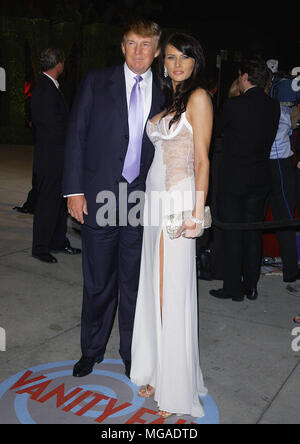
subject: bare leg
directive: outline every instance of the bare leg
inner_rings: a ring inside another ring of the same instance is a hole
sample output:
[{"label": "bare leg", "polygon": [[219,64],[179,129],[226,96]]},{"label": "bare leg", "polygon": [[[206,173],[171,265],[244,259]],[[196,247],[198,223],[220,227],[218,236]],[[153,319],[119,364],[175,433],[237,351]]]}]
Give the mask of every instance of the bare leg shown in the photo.
[{"label": "bare leg", "polygon": [[[162,318],[163,298],[163,288],[164,268],[164,241],[163,232],[161,233],[160,244],[160,302],[161,316],[161,320],[162,322]],[[159,410],[158,415],[164,418],[167,418],[173,414],[165,411]]]},{"label": "bare leg", "polygon": [[163,298],[163,280],[164,262],[164,243],[163,232],[161,233],[160,244],[160,303],[161,315],[161,319],[162,321],[162,316]]}]

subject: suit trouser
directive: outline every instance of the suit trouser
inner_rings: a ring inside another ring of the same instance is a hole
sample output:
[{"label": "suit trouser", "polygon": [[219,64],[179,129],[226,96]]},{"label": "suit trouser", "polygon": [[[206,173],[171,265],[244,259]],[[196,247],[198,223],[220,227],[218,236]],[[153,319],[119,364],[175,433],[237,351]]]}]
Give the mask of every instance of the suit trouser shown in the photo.
[{"label": "suit trouser", "polygon": [[23,207],[27,209],[29,212],[34,213],[36,205],[38,192],[38,188],[37,177],[34,171],[33,170],[32,179],[32,187],[27,196],[27,198],[23,205]]},{"label": "suit trouser", "polygon": [[[224,282],[223,287],[224,292],[234,296],[241,296],[245,291],[256,287],[259,280],[261,267],[262,255],[262,232],[258,230],[254,231],[249,230],[245,231],[239,230],[223,230],[224,265],[223,278]],[[267,191],[260,191],[252,194],[238,195],[227,193],[220,193],[218,196],[218,213],[221,221],[229,223],[241,223],[260,222],[264,220],[264,213]]]},{"label": "suit trouser", "polygon": [[[277,220],[290,219],[290,213],[294,216],[296,205],[296,173],[292,158],[280,159],[280,170],[279,167],[278,160],[270,160],[272,179],[272,190],[269,197],[269,201],[274,219]],[[276,232],[280,247],[280,253],[283,265],[283,277],[288,279],[293,278],[297,275],[298,267],[297,261],[296,228],[289,228],[287,229],[281,229]]]},{"label": "suit trouser", "polygon": [[136,303],[139,280],[143,228],[127,226],[105,227],[92,228],[85,224],[82,228],[82,244],[84,285],[83,296],[81,334],[81,346],[83,355],[91,357],[99,357],[102,361],[113,325],[118,302],[118,292],[119,294],[119,307],[118,314],[120,337],[120,346],[119,350],[122,360],[131,361],[131,346]]},{"label": "suit trouser", "polygon": [[46,254],[53,250],[59,250],[64,248],[70,244],[66,237],[67,227],[67,212],[66,199],[62,197],[61,190],[61,178],[59,175],[37,174],[37,184],[38,194],[34,217],[33,228],[33,235],[32,254]]}]

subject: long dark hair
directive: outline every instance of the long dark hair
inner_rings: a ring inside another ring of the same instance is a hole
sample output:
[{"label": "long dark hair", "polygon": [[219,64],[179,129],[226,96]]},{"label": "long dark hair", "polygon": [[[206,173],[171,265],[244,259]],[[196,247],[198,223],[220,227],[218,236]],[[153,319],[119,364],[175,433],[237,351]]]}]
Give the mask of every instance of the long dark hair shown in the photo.
[{"label": "long dark hair", "polygon": [[[171,120],[169,126],[170,127],[181,118],[181,114],[185,112],[189,97],[194,90],[200,87],[205,88],[204,72],[205,70],[205,58],[201,44],[193,37],[184,33],[174,33],[166,40],[162,48],[159,59],[159,71],[162,89],[165,96],[165,105],[166,111],[164,115],[165,116],[172,113],[176,113]],[[170,77],[164,78],[164,65],[167,45],[171,45],[184,54],[194,59],[195,63],[193,71],[189,78],[177,85],[176,91],[174,91]]]}]

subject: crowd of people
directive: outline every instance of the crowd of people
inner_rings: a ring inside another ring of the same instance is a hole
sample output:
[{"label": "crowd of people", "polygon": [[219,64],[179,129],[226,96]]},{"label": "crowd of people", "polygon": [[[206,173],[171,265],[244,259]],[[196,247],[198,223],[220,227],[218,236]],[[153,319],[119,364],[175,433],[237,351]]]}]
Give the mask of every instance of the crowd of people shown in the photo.
[{"label": "crowd of people", "polygon": [[[246,70],[251,79],[245,90],[240,78],[234,81],[229,91],[229,98],[217,119],[216,132],[221,136],[216,144],[217,148],[214,161],[218,165],[213,168],[213,179],[216,178],[217,186],[213,183],[213,198],[215,211],[221,221],[231,223],[246,223],[264,220],[269,204],[275,221],[283,221],[282,227],[276,231],[279,243],[283,269],[283,282],[293,283],[299,279],[296,227],[288,228],[284,227],[284,221],[293,220],[299,197],[299,163],[295,160],[294,151],[298,152],[299,138],[297,137],[299,116],[298,105],[300,101],[299,88],[293,88],[294,77],[270,71],[265,61],[251,60],[252,66],[246,68],[241,65],[241,74]],[[257,299],[257,283],[259,279],[262,254],[262,233],[258,231],[226,230],[221,235],[218,246],[223,245],[225,250],[221,267],[224,274],[224,291],[210,291],[213,296],[221,298],[231,298],[242,301],[244,293],[249,299]],[[277,108],[277,119],[271,118],[271,112],[265,109],[266,117],[260,115],[263,105],[262,101],[255,104],[253,97],[250,104],[246,100],[250,101],[250,94],[254,95],[260,91],[265,93],[260,98],[272,98]],[[267,118],[273,122],[273,131],[271,149],[265,145],[265,153],[259,140],[267,137]],[[262,200],[253,202],[254,208],[246,209],[246,197],[253,199],[259,190]],[[254,256],[248,260],[246,251],[252,251]],[[230,273],[235,273],[235,291],[232,283],[234,279]],[[260,79],[253,80],[253,77],[260,75]],[[255,270],[252,278],[248,275]],[[250,147],[250,157],[246,157]],[[257,68],[260,62],[260,74]],[[239,205],[237,196],[241,196]],[[227,284],[228,278],[232,284]],[[257,152],[253,153],[256,146]],[[261,81],[259,90],[257,87]]]},{"label": "crowd of people", "polygon": [[[287,100],[284,91],[287,87],[285,80],[272,75],[265,61],[252,58],[241,63],[237,79],[223,108],[222,113],[214,118],[211,97],[205,86],[205,60],[201,44],[192,36],[179,32],[173,34],[161,45],[161,28],[155,23],[142,20],[130,24],[124,31],[121,46],[125,61],[123,65],[88,72],[80,84],[70,113],[57,81],[64,68],[64,53],[58,48],[46,48],[41,55],[41,74],[31,98],[32,119],[36,134],[34,169],[37,197],[34,212],[32,256],[46,263],[57,263],[52,253],[80,254],[82,250],[71,247],[66,234],[67,212],[81,224],[83,272],[84,282],[81,331],[82,356],[73,369],[73,377],[83,377],[92,372],[95,364],[103,360],[118,304],[120,340],[120,354],[124,363],[126,375],[140,387],[138,394],[142,397],[153,396],[158,405],[158,414],[164,418],[176,413],[200,417],[205,414],[199,396],[207,393],[199,362],[197,303],[196,239],[203,234],[205,205],[209,205],[210,149],[214,150],[214,141],[218,139],[221,145],[217,169],[211,169],[216,215],[222,222],[230,224],[249,224],[264,221],[266,204],[270,202],[275,219],[293,218],[296,206],[296,173],[290,139],[290,110],[300,99],[298,90]],[[210,293],[216,298],[236,301],[257,300],[262,254],[262,231],[230,228],[222,231],[223,267],[223,287]],[[296,228],[278,231],[283,264],[283,277],[286,282],[294,282],[299,278],[296,244]],[[144,216],[155,216],[156,225],[124,225],[124,203],[118,190],[125,185],[126,219],[135,207],[130,197],[136,193],[145,197]],[[108,203],[98,196],[103,190],[114,196],[114,208],[108,208],[115,217],[115,224],[99,225],[99,212]],[[172,192],[186,197],[173,202],[172,213],[165,211]],[[163,208],[153,205],[153,197],[159,191]],[[172,224],[176,234],[175,240],[169,236],[166,224]],[[158,58],[159,73],[152,72],[151,65]],[[299,156],[299,137],[296,142]]]}]

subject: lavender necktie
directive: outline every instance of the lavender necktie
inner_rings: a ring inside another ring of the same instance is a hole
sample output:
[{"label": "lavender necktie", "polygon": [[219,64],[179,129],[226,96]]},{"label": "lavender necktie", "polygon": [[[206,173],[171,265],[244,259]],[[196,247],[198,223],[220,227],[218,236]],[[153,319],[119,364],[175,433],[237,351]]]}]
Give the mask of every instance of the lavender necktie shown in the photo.
[{"label": "lavender necktie", "polygon": [[128,117],[129,131],[129,142],[124,164],[122,175],[126,179],[128,183],[132,183],[140,173],[140,165],[144,123],[143,122],[143,107],[142,94],[140,86],[140,82],[144,79],[138,75],[134,78],[136,82],[133,87],[131,92]]}]

